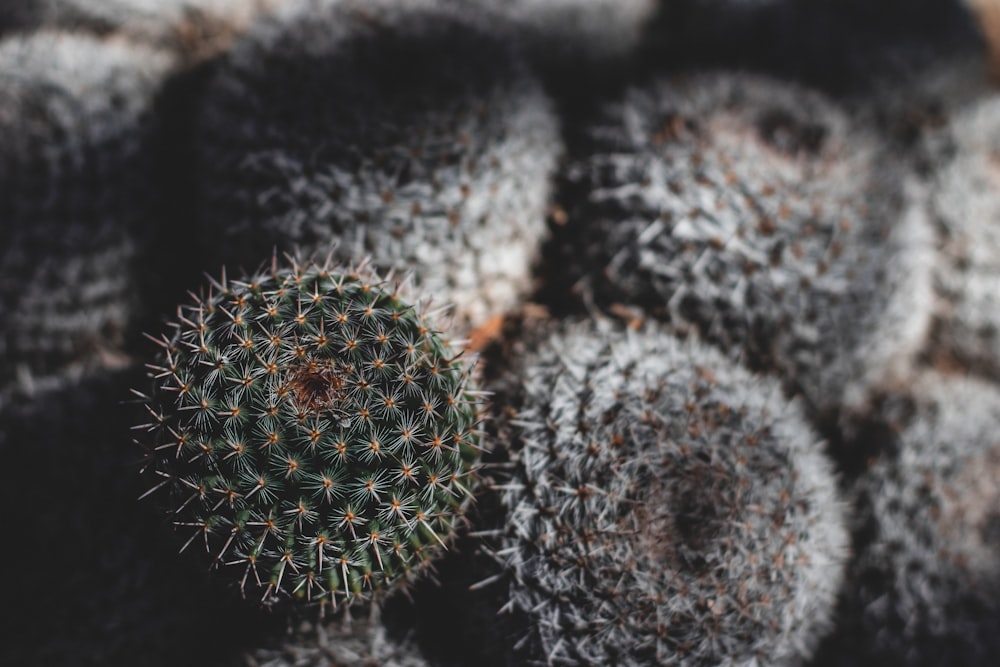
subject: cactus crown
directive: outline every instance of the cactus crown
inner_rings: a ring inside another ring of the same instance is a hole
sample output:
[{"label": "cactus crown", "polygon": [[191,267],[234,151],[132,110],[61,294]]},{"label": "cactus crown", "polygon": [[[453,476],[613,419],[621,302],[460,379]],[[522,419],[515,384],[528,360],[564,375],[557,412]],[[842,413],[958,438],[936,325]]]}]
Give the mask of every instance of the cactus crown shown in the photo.
[{"label": "cactus crown", "polygon": [[477,393],[469,387],[470,369],[433,328],[423,311],[400,298],[400,285],[385,281],[363,268],[346,270],[292,261],[292,268],[265,270],[246,281],[215,281],[207,296],[180,308],[172,336],[163,336],[161,362],[150,366],[152,393],[145,397],[152,421],[139,427],[151,432],[146,469],[157,481],[148,493],[164,496],[178,529],[192,532],[184,548],[198,540],[212,557],[213,565],[234,573],[244,594],[248,586],[262,589],[265,605],[289,596],[334,603],[365,596],[415,571],[449,538],[469,497],[479,450]]}]

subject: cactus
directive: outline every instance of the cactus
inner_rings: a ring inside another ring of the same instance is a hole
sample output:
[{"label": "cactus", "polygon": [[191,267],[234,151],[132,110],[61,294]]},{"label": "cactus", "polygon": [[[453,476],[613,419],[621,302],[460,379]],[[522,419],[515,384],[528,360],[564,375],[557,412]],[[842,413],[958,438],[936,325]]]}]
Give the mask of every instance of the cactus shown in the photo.
[{"label": "cactus", "polygon": [[430,2],[314,2],[306,12],[289,12],[262,24],[231,52],[207,91],[200,126],[203,246],[208,262],[255,263],[274,248],[325,254],[330,244],[339,243],[336,256],[342,261],[368,254],[379,270],[412,271],[424,291],[455,306],[455,326],[467,331],[516,304],[531,285],[530,268],[543,236],[550,177],[561,145],[553,112],[539,84],[506,44],[485,33],[482,27]]},{"label": "cactus", "polygon": [[179,530],[190,534],[184,546],[202,544],[215,566],[232,574],[243,593],[260,589],[266,606],[289,597],[332,604],[366,598],[418,572],[454,534],[469,499],[479,453],[478,402],[470,383],[470,366],[454,353],[422,308],[407,301],[402,286],[384,281],[367,268],[343,269],[330,264],[294,263],[289,269],[273,265],[243,282],[221,280],[205,296],[180,309],[173,334],[162,338],[163,356],[150,372],[148,460],[144,468]]},{"label": "cactus", "polygon": [[19,376],[21,387],[31,389],[33,379],[56,376],[67,369],[115,363],[138,308],[135,266],[144,244],[150,167],[147,152],[154,126],[151,116],[153,99],[172,60],[162,53],[114,39],[104,40],[78,34],[39,32],[25,37],[13,36],[0,43],[0,243],[0,318],[5,322],[0,341],[0,377]]},{"label": "cactus", "polygon": [[229,46],[234,35],[242,31],[259,15],[270,11],[287,0],[35,0],[25,6],[8,10],[0,9],[0,31],[6,22],[10,29],[59,28],[90,32],[101,35],[114,34],[171,51],[180,59],[188,63],[194,63],[218,52]]},{"label": "cactus", "polygon": [[938,253],[934,274],[937,294],[933,343],[936,349],[959,361],[964,368],[996,378],[1000,376],[1000,234],[996,224],[1000,214],[1000,198],[997,194],[997,180],[1000,174],[995,155],[1000,145],[1000,101],[988,97],[957,113],[950,124],[952,159],[936,175],[931,209],[938,233]]},{"label": "cactus", "polygon": [[870,393],[905,375],[925,340],[931,310],[930,262],[932,233],[923,209],[923,194],[875,136],[852,126],[844,113],[822,95],[771,80],[735,74],[704,74],[633,90],[588,127],[581,157],[571,167],[566,191],[571,193],[566,261],[601,305],[638,304],[682,334],[694,331],[754,368],[777,371],[822,413],[865,407]]},{"label": "cactus", "polygon": [[996,443],[1000,424],[1000,394],[995,387],[979,380],[928,372],[915,383],[912,397],[895,397],[883,408],[886,418],[899,428],[883,455],[855,484],[859,541],[845,587],[844,630],[832,644],[848,646],[839,664],[948,665],[993,665],[1000,645],[996,630],[1000,617],[1000,561],[996,558],[1000,544],[1000,486],[1000,446]]},{"label": "cactus", "polygon": [[242,663],[250,667],[309,667],[320,664],[337,666],[362,665],[393,667],[429,667],[433,663],[424,656],[411,637],[398,638],[392,635],[382,621],[379,608],[374,606],[366,617],[347,619],[330,623],[303,622],[290,629],[282,639],[270,646],[255,649],[244,654]]},{"label": "cactus", "polygon": [[512,575],[508,610],[524,616],[528,634],[519,642],[524,658],[541,664],[692,665],[794,663],[809,655],[829,623],[846,556],[847,535],[831,469],[796,405],[783,400],[778,383],[751,375],[700,344],[681,342],[655,327],[621,333],[578,324],[555,332],[515,366],[515,414],[505,425],[514,453],[515,472],[502,486],[508,529],[496,556]]}]

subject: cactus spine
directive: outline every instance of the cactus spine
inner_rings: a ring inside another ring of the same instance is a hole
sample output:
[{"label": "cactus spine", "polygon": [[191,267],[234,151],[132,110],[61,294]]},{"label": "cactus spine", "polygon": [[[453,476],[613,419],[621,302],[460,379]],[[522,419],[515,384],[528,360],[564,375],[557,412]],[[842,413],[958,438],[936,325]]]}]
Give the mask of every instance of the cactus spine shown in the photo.
[{"label": "cactus spine", "polygon": [[479,451],[478,406],[467,362],[452,350],[420,306],[406,302],[400,285],[384,281],[367,269],[294,262],[290,268],[273,267],[246,280],[215,282],[207,295],[180,309],[173,333],[162,338],[163,357],[150,369],[148,460],[145,469],[179,529],[189,534],[186,545],[201,543],[216,567],[233,572],[242,591],[262,589],[266,605],[288,596],[330,602],[366,597],[421,568],[452,535],[469,498]]}]

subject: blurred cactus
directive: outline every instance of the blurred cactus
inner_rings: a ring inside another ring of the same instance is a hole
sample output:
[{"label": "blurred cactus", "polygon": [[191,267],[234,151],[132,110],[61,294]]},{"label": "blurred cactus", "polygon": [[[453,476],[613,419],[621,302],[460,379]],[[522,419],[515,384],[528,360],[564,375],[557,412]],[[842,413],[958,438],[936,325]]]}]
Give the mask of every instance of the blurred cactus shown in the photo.
[{"label": "blurred cactus", "polygon": [[96,35],[110,35],[125,36],[134,41],[153,45],[171,51],[179,60],[190,63],[221,51],[231,43],[232,37],[247,28],[256,17],[278,7],[288,0],[32,0],[10,9],[0,8],[0,30],[25,31],[41,28],[58,28],[90,32]]},{"label": "blurred cactus", "polygon": [[933,345],[959,362],[964,368],[1000,378],[1000,224],[1000,164],[996,161],[1000,147],[1000,99],[990,96],[955,114],[949,125],[952,159],[935,174],[935,189],[931,204],[938,234],[939,254],[933,269],[937,294]]},{"label": "blurred cactus", "polygon": [[0,340],[0,377],[18,376],[22,388],[30,388],[38,377],[55,375],[70,367],[113,364],[138,308],[135,262],[145,240],[149,168],[148,146],[153,129],[151,106],[170,59],[160,53],[124,42],[56,32],[39,32],[25,37],[11,37],[0,43],[0,251],[0,318],[5,323]]},{"label": "blurred cactus", "polygon": [[[644,30],[657,9],[657,0],[443,0],[467,11],[486,11],[505,22],[514,39],[543,70],[552,70],[551,74],[562,72],[561,83],[568,83],[565,73],[568,69],[586,66],[591,74],[591,82],[594,73],[614,61],[627,59],[639,52]],[[552,83],[558,85],[560,81],[553,78]]]},{"label": "blurred cactus", "polygon": [[895,398],[883,409],[900,430],[886,452],[856,483],[858,552],[850,567],[845,599],[843,631],[833,642],[843,664],[925,665],[987,665],[993,662],[1000,646],[996,629],[1000,620],[1000,561],[997,557],[1000,546],[1000,454],[996,433],[1000,430],[1000,394],[994,387],[980,381],[929,373],[919,379],[911,399]]},{"label": "blurred cactus", "polygon": [[303,622],[289,630],[282,639],[271,646],[259,648],[244,654],[244,663],[249,667],[312,667],[318,665],[348,666],[353,665],[363,665],[375,667],[429,667],[433,663],[428,660],[410,637],[399,638],[392,635],[383,623],[378,607],[373,607],[365,617],[338,620],[328,623]]},{"label": "blurred cactus", "polygon": [[752,367],[776,370],[822,412],[863,405],[872,391],[906,374],[925,340],[931,309],[930,263],[932,234],[923,209],[922,190],[904,181],[905,173],[873,134],[854,128],[845,114],[828,98],[788,84],[742,75],[700,75],[632,90],[587,128],[589,140],[569,172],[570,230],[566,260],[601,306],[635,303],[681,332],[695,331]]},{"label": "blurred cactus", "polygon": [[561,146],[555,117],[539,84],[506,44],[484,33],[484,28],[432,3],[364,2],[317,2],[263,24],[235,48],[209,88],[201,124],[204,247],[210,261],[254,264],[276,245],[279,249],[324,252],[336,242],[340,260],[369,254],[378,269],[413,271],[422,290],[455,305],[456,325],[463,332],[514,306],[531,285],[530,268],[544,233],[550,177]]}]

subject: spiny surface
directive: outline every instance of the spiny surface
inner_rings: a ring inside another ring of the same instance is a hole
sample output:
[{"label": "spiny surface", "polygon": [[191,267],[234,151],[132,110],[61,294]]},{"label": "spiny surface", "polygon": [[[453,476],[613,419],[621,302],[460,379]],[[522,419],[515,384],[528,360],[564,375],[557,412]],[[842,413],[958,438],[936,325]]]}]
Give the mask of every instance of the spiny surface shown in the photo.
[{"label": "spiny surface", "polygon": [[6,15],[0,8],[0,25],[6,17],[11,27],[22,31],[58,28],[90,32],[96,35],[124,35],[135,41],[155,45],[172,51],[186,63],[199,60],[228,46],[233,35],[244,30],[256,17],[279,6],[289,0],[32,0],[27,6]]},{"label": "spiny surface", "polygon": [[357,665],[364,665],[372,667],[428,667],[433,663],[426,658],[411,637],[393,637],[382,622],[377,607],[373,607],[370,614],[366,617],[352,619],[348,622],[338,620],[329,623],[317,622],[305,622],[291,629],[281,641],[270,647],[255,649],[244,654],[244,664],[248,667],[310,667],[321,664],[335,667]]},{"label": "spiny surface", "polygon": [[273,248],[324,252],[334,244],[342,260],[368,254],[379,269],[412,271],[424,291],[455,306],[456,326],[469,329],[515,305],[531,284],[530,267],[545,231],[545,216],[551,173],[561,146],[554,114],[538,82],[507,45],[483,32],[482,27],[430,2],[317,2],[265,23],[234,49],[209,88],[201,123],[204,248],[209,261],[254,264]]},{"label": "spiny surface", "polygon": [[844,637],[834,636],[835,644],[855,647],[844,656],[843,664],[928,665],[993,665],[1000,645],[996,628],[1000,627],[1000,559],[1000,441],[1000,394],[995,387],[981,381],[928,373],[918,382],[907,417],[895,417],[904,424],[891,451],[862,476],[856,486],[860,534],[859,553],[850,566],[846,590]]},{"label": "spiny surface", "polygon": [[580,158],[569,168],[570,232],[565,261],[602,306],[636,303],[680,332],[694,331],[754,367],[778,371],[822,411],[863,404],[871,390],[906,372],[924,339],[930,318],[930,229],[919,202],[918,189],[905,186],[898,166],[875,136],[851,126],[845,114],[830,100],[797,86],[738,74],[701,74],[633,89],[586,128]]},{"label": "spiny surface", "polygon": [[0,376],[43,376],[60,372],[66,365],[96,363],[119,350],[137,309],[134,265],[144,239],[143,219],[148,191],[149,164],[145,154],[153,129],[152,102],[171,60],[160,53],[120,41],[56,32],[39,32],[29,36],[8,38],[0,44],[0,246],[0,318],[5,323],[0,338]]},{"label": "spiny surface", "polygon": [[450,348],[419,307],[406,302],[397,289],[366,270],[346,270],[326,265],[273,267],[247,280],[215,283],[208,296],[180,309],[173,333],[162,338],[163,358],[150,368],[153,390],[148,400],[149,459],[145,469],[178,529],[212,556],[213,564],[233,574],[243,591],[261,588],[267,604],[289,596],[327,602],[366,596],[419,570],[454,533],[470,494],[478,452],[478,406],[469,382],[470,368]]},{"label": "spiny surface", "polygon": [[1000,100],[991,97],[979,101],[962,110],[951,121],[948,134],[952,137],[953,158],[936,176],[931,208],[938,235],[938,250],[934,272],[937,297],[933,343],[962,363],[964,368],[1000,378],[1000,225],[1000,162]]},{"label": "spiny surface", "polygon": [[819,451],[820,444],[795,405],[784,401],[777,383],[753,376],[700,345],[680,342],[652,326],[639,332],[600,331],[587,324],[556,332],[516,367],[523,394],[508,427],[517,468],[502,492],[509,529],[497,556],[512,574],[508,609],[523,616],[529,634],[519,643],[524,657],[534,664],[701,665],[786,664],[806,658],[828,626],[845,559],[847,537],[830,467]]}]

